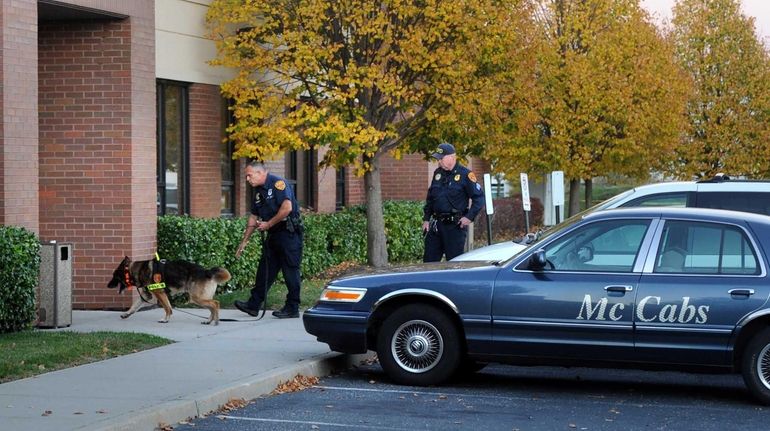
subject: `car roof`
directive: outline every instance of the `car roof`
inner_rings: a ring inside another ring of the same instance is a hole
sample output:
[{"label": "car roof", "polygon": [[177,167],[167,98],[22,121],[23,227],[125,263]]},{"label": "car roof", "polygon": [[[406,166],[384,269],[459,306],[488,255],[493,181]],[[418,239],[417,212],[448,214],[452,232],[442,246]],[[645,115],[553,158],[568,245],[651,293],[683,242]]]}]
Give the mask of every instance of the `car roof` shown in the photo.
[{"label": "car roof", "polygon": [[755,223],[764,224],[770,226],[770,216],[744,212],[718,209],[692,208],[658,207],[624,207],[597,211],[584,216],[584,220],[618,218],[641,217],[691,218],[704,220],[717,221],[728,221],[734,223],[744,221]]}]

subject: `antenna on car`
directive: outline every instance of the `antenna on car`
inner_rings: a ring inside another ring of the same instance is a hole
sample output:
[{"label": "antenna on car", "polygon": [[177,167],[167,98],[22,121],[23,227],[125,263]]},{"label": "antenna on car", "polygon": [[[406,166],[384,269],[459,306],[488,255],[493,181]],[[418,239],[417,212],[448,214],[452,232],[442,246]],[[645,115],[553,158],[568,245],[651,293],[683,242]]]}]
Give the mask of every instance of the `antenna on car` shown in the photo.
[{"label": "antenna on car", "polygon": [[729,176],[723,173],[718,173],[713,176],[713,177],[709,179],[699,180],[698,183],[714,183],[727,181],[731,180]]}]

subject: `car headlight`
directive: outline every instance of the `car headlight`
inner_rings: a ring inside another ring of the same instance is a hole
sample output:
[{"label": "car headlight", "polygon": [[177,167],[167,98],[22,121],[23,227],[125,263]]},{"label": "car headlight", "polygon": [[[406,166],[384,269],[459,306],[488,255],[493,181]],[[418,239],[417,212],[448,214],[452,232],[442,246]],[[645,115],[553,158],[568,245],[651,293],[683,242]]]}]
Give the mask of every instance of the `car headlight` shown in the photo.
[{"label": "car headlight", "polygon": [[360,301],[366,293],[367,289],[361,288],[352,288],[333,286],[328,286],[321,292],[320,301],[333,302],[342,302],[355,303]]}]

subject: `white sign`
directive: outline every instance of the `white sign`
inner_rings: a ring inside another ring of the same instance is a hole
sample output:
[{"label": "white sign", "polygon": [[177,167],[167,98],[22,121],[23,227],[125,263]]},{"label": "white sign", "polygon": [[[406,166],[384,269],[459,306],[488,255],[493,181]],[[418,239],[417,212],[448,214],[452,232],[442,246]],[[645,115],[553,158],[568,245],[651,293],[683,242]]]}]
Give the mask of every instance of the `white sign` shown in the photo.
[{"label": "white sign", "polygon": [[529,192],[528,185],[528,177],[526,173],[520,173],[521,190],[522,198],[522,203],[524,211],[531,211],[531,205]]},{"label": "white sign", "polygon": [[563,171],[553,171],[551,174],[552,200],[552,204],[555,206],[563,206],[565,201],[564,200],[564,175]]},{"label": "white sign", "polygon": [[485,202],[486,214],[491,215],[494,213],[492,196],[491,181],[491,177],[488,173],[484,175],[484,182]]}]

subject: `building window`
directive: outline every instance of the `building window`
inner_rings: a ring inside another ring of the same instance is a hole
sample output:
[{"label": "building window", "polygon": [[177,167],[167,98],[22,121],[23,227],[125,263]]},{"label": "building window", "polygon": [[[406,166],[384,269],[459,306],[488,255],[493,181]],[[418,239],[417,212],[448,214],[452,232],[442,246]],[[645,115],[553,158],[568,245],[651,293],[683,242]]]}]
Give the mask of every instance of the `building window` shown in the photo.
[{"label": "building window", "polygon": [[157,173],[156,177],[157,189],[157,215],[178,214],[187,214],[189,209],[189,177],[188,170],[189,162],[188,95],[187,84],[182,83],[157,80]]},{"label": "building window", "polygon": [[[221,147],[221,176],[222,180],[221,187],[221,216],[226,217],[233,217],[235,214],[235,179],[236,165],[233,159],[234,143],[228,139]],[[232,112],[229,108],[227,103],[223,103],[224,107],[223,120],[223,136],[226,136],[226,128],[234,121]]]},{"label": "building window", "polygon": [[295,150],[287,153],[286,159],[287,173],[286,177],[293,187],[298,201],[301,207],[314,209],[316,205],[315,203],[317,187],[317,154],[315,150],[305,150],[299,151]]},{"label": "building window", "polygon": [[336,170],[336,210],[341,210],[345,205],[346,197],[345,193],[346,179],[346,171],[344,167],[341,167]]}]

